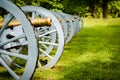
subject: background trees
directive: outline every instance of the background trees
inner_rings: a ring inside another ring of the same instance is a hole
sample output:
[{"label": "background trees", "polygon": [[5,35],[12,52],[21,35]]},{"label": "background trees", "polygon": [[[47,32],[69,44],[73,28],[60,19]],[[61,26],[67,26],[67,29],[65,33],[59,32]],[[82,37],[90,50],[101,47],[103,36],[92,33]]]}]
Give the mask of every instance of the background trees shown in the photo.
[{"label": "background trees", "polygon": [[[12,2],[19,6],[29,5],[33,5],[40,6],[44,7],[50,10],[62,11],[70,14],[77,15],[84,17],[92,17],[97,18],[104,17],[102,18],[115,17],[113,18],[118,17],[120,17],[120,0],[12,0]],[[4,12],[4,11],[0,9],[0,14],[3,14]]]},{"label": "background trees", "polygon": [[61,4],[61,0],[13,0],[11,1],[19,6],[30,5],[41,6],[51,10],[51,9],[54,10],[63,10],[63,5]]},{"label": "background trees", "polygon": [[[69,13],[76,14],[83,17],[97,17],[97,18],[101,17],[105,18],[110,17],[120,17],[120,1],[118,0],[73,0],[75,1],[67,0],[63,0],[62,3],[64,7],[64,11]],[[68,3],[65,3],[66,2]]]}]

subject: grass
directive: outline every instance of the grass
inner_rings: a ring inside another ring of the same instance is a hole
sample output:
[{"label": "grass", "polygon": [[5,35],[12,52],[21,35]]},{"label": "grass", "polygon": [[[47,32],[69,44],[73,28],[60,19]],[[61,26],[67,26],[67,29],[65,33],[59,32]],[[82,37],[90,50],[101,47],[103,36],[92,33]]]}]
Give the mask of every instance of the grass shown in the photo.
[{"label": "grass", "polygon": [[120,52],[120,22],[119,24],[120,19],[119,18],[117,19],[105,19],[107,20],[101,19],[84,19],[84,28],[80,32],[76,34],[72,40],[67,44],[66,43],[65,48],[62,56],[60,60],[53,69],[50,69],[41,71],[37,69],[36,73],[34,75],[33,80],[120,80],[120,58],[119,54]]},{"label": "grass", "polygon": [[[63,54],[61,58],[54,68],[42,70],[36,69],[35,73],[32,79],[33,80],[120,80],[120,55],[119,57],[120,49],[120,18],[110,19],[105,19],[107,20],[101,19],[89,19],[87,18],[82,20],[84,20],[84,26],[82,30],[76,34],[68,44],[66,44],[64,49]],[[7,73],[3,74],[5,77],[0,77],[0,80],[6,80],[6,78]],[[5,71],[1,69],[0,70],[0,74],[2,70],[3,73]],[[10,79],[8,80],[13,80],[9,78],[11,77],[7,77]]]}]

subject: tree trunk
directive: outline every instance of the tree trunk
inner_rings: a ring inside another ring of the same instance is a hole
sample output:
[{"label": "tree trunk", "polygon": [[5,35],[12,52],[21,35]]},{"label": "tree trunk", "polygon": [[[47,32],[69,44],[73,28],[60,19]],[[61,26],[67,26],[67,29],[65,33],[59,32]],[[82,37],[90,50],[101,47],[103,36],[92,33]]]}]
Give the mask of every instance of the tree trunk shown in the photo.
[{"label": "tree trunk", "polygon": [[95,17],[96,17],[96,0],[92,0],[92,16]]},{"label": "tree trunk", "polygon": [[108,18],[108,0],[102,0],[103,4],[103,18]]}]

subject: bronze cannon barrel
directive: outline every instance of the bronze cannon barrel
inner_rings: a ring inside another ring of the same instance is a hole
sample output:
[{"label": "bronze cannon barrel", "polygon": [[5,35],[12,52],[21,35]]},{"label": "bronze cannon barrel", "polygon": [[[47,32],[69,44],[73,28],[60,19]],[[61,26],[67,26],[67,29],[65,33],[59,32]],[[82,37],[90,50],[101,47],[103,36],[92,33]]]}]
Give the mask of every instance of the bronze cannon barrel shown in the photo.
[{"label": "bronze cannon barrel", "polygon": [[[31,24],[36,27],[45,26],[51,26],[52,24],[52,19],[48,17],[49,18],[40,18],[30,19]],[[13,20],[7,25],[7,29],[8,27],[12,27],[20,25],[20,22],[17,20]],[[0,23],[0,28],[5,24],[4,20],[3,22],[2,20]]]}]

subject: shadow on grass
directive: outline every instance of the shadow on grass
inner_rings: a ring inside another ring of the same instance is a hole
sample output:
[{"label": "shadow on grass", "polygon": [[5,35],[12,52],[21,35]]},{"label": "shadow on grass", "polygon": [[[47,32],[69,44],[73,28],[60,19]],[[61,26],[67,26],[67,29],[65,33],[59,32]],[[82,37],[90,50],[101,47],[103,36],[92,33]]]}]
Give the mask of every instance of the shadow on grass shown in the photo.
[{"label": "shadow on grass", "polygon": [[[111,26],[102,27],[98,27],[86,28],[81,31],[80,34],[76,35],[72,40],[71,43],[68,43],[66,48],[64,49],[66,50],[64,54],[69,55],[69,53],[74,53],[79,56],[74,56],[74,60],[71,61],[68,65],[63,68],[63,77],[59,78],[59,80],[120,80],[120,45],[120,27],[117,25],[109,25]],[[69,52],[68,50],[67,46],[68,48],[69,46]]]},{"label": "shadow on grass", "polygon": [[4,77],[4,78],[8,77],[8,78],[12,76],[6,71],[2,72],[0,72],[0,77]]},{"label": "shadow on grass", "polygon": [[13,80],[13,79],[9,73],[7,71],[1,70],[0,73],[0,80]]},{"label": "shadow on grass", "polygon": [[76,56],[73,61],[71,61],[68,65],[63,68],[63,77],[59,78],[59,80],[120,80],[120,58],[119,54],[120,50],[117,50],[113,52],[111,50],[105,49],[107,50],[102,50],[98,52],[84,52],[81,54],[79,55],[81,56]]},{"label": "shadow on grass", "polygon": [[103,62],[105,61],[101,61],[98,59],[94,59],[90,61],[79,62],[81,61],[75,61],[71,62],[69,66],[65,67],[63,71],[65,71],[62,73],[65,73],[63,77],[58,80],[120,80],[120,64],[119,59],[115,61],[115,59],[113,62],[112,58],[110,61],[107,61]]}]

